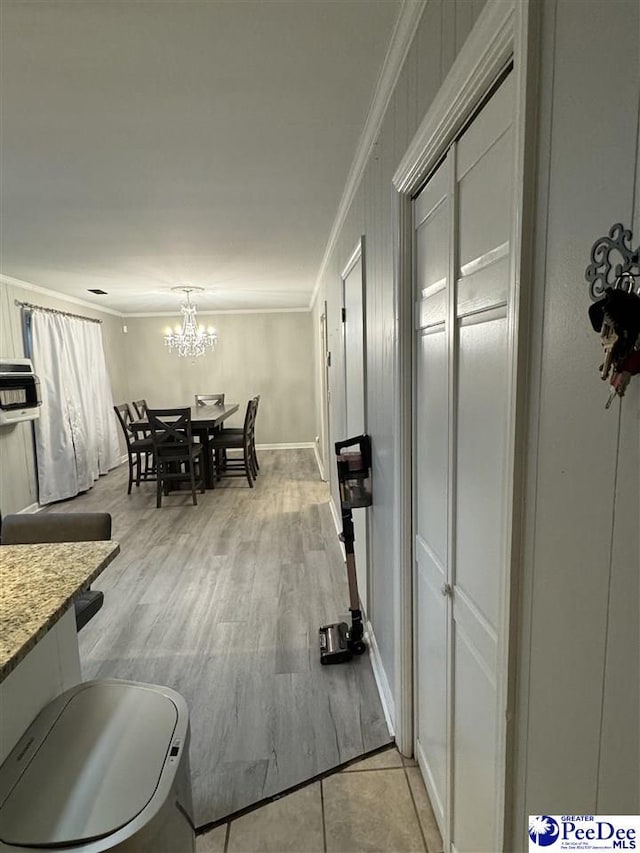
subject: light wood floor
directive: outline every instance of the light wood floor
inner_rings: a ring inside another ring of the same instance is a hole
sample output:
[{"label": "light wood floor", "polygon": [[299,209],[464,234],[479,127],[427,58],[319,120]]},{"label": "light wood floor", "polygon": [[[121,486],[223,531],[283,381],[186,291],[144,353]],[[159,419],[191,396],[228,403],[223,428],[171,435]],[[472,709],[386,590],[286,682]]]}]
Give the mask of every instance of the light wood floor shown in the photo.
[{"label": "light wood floor", "polygon": [[327,485],[321,482],[312,451],[263,451],[260,455],[261,473],[253,490],[241,479],[223,480],[216,489],[198,497],[198,507],[192,507],[190,495],[173,494],[164,499],[162,509],[155,509],[155,483],[144,484],[127,497],[125,465],[100,480],[89,493],[51,507],[49,511],[109,511],[113,517],[113,538],[121,543],[121,553],[94,585],[105,592],[105,606],[79,635],[84,678],[114,677],[167,685],[182,693],[191,711],[191,759],[196,825],[203,826],[390,742],[368,656],[331,668],[319,664],[318,626],[347,616],[348,600],[344,566],[329,508]]}]

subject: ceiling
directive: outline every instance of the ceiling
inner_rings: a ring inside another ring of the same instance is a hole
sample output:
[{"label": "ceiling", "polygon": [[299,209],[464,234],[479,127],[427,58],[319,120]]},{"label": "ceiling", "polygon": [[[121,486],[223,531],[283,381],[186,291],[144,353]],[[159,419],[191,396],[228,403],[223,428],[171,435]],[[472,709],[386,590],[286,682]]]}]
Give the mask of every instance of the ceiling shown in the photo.
[{"label": "ceiling", "polygon": [[[2,31],[0,269],[2,274],[124,313],[176,311],[179,299],[169,288],[188,283],[206,288],[196,299],[200,309],[307,308],[402,4],[399,0],[70,0],[1,0]],[[88,288],[104,289],[108,296],[92,296]]]}]

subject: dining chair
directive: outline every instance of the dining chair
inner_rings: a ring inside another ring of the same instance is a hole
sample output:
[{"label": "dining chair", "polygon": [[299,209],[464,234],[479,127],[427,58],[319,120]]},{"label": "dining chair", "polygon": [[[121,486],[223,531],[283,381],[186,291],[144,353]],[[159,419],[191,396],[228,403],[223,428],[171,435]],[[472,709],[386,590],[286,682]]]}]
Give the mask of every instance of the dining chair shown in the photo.
[{"label": "dining chair", "polygon": [[133,407],[136,415],[139,420],[141,420],[145,418],[148,406],[145,398],[137,401],[133,401]]},{"label": "dining chair", "polygon": [[[224,406],[225,393],[219,393],[217,394],[206,394],[200,395],[196,394],[195,397],[196,407],[202,407],[214,405]],[[213,428],[208,430],[207,429],[208,435],[212,435],[217,431]]]},{"label": "dining chair", "polygon": [[[155,467],[155,459],[151,447],[150,451],[145,454],[144,461],[144,470],[146,474],[150,475],[150,479],[155,479],[156,472]],[[146,418],[148,406],[145,398],[132,403],[133,409],[138,420],[142,420]],[[150,430],[143,430],[140,434],[145,438],[151,439]]]},{"label": "dining chair", "polygon": [[[1,545],[7,545],[93,541],[111,539],[112,519],[110,513],[41,513],[36,514],[22,514],[8,515],[3,518],[0,533]],[[88,589],[75,596],[74,605],[77,631],[80,631],[101,608],[104,600],[103,591]]]},{"label": "dining chair", "polygon": [[260,400],[260,395],[256,395],[254,398],[255,404],[253,424],[251,439],[251,446],[252,458],[255,470],[257,475],[260,468],[258,461],[256,450],[255,439],[255,427]]},{"label": "dining chair", "polygon": [[[255,478],[257,474],[253,464],[251,445],[257,405],[255,397],[247,403],[243,429],[239,430],[223,430],[208,441],[215,456],[216,478],[219,479],[224,476],[246,476],[249,486],[253,488]],[[242,458],[233,458],[225,456],[227,450],[242,450]]]},{"label": "dining chair", "polygon": [[[135,479],[135,486],[139,486],[141,481],[152,481],[156,479],[155,470],[149,469],[147,455],[153,452],[153,444],[150,436],[137,437],[131,426],[135,419],[127,403],[113,405],[125,439],[127,451],[129,469],[128,494],[131,494],[132,485]],[[142,463],[144,456],[144,470]]]},{"label": "dining chair", "polygon": [[225,393],[219,394],[211,394],[195,395],[196,406],[220,405],[224,405]]},{"label": "dining chair", "polygon": [[181,484],[189,482],[191,490],[193,505],[197,505],[196,486],[203,494],[205,487],[201,461],[202,445],[192,439],[191,408],[176,408],[174,409],[148,409],[147,414],[155,456],[157,477],[157,508],[161,507],[163,492],[166,496],[174,485],[178,490]]},{"label": "dining chair", "polygon": [[[255,442],[255,426],[260,399],[260,395],[256,395],[253,399],[255,404],[253,420],[250,438],[252,469],[254,479],[256,478],[260,469],[257,456]],[[232,427],[230,428],[224,428],[224,435],[242,435],[245,427],[239,428]]]}]

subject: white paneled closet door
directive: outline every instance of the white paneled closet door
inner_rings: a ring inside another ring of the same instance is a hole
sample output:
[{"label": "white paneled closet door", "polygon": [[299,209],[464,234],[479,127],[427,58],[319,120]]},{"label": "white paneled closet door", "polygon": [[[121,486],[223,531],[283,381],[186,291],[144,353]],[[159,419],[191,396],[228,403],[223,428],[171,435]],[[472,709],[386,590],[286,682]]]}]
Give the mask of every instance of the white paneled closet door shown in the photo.
[{"label": "white paneled closet door", "polygon": [[506,671],[503,662],[507,623],[505,588],[509,565],[505,531],[510,491],[508,481],[510,370],[513,342],[509,336],[508,311],[513,284],[510,280],[510,236],[512,228],[513,75],[509,75],[451,148],[414,203],[417,320],[414,402],[414,478],[416,673],[416,751],[447,849],[461,853],[493,853],[500,849],[503,825]]},{"label": "white paneled closet door", "polygon": [[439,825],[444,827],[449,809],[448,798],[448,733],[447,716],[448,676],[447,639],[449,615],[449,599],[442,594],[449,580],[448,529],[449,406],[447,307],[449,286],[451,206],[449,198],[449,170],[446,162],[439,168],[415,202],[415,265],[418,294],[418,312],[416,351],[414,473],[414,533],[416,624],[416,753]]}]

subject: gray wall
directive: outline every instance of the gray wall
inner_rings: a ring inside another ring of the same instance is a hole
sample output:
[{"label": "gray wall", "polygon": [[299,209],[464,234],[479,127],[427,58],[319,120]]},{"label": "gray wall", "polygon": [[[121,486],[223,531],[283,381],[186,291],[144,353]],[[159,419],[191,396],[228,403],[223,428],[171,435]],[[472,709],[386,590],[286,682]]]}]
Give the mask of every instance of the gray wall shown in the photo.
[{"label": "gray wall", "polygon": [[[102,320],[103,341],[114,399],[128,398],[128,376],[125,355],[121,342],[121,321],[118,317],[54,297],[48,294],[10,284],[0,278],[0,357],[24,357],[21,310],[13,303],[17,299]],[[23,422],[10,426],[0,427],[0,510],[3,515],[19,511],[36,502],[37,495],[31,422]]]},{"label": "gray wall", "polygon": [[640,379],[635,378],[622,402],[604,410],[608,387],[597,376],[602,351],[586,315],[590,303],[584,275],[593,242],[619,220],[634,231],[633,246],[640,244],[640,215],[638,114],[640,87],[638,43],[640,8],[636,0],[600,0],[583,4],[570,0],[545,0],[542,6],[536,236],[533,287],[533,344],[525,551],[519,633],[515,849],[523,848],[527,813],[620,814],[639,812],[638,769],[639,577],[639,439]]},{"label": "gray wall", "polygon": [[[151,407],[192,405],[196,393],[225,393],[227,401],[241,403],[242,411],[247,400],[256,394],[262,395],[256,428],[256,441],[263,444],[312,442],[316,434],[314,414],[314,371],[312,314],[306,312],[289,312],[204,315],[200,318],[204,326],[213,325],[218,335],[215,351],[197,359],[180,358],[163,347],[163,335],[168,325],[174,325],[179,318],[158,317],[126,318],[128,333],[124,337],[129,378],[129,392],[132,399],[144,398]],[[228,423],[242,425],[243,411]]]}]

